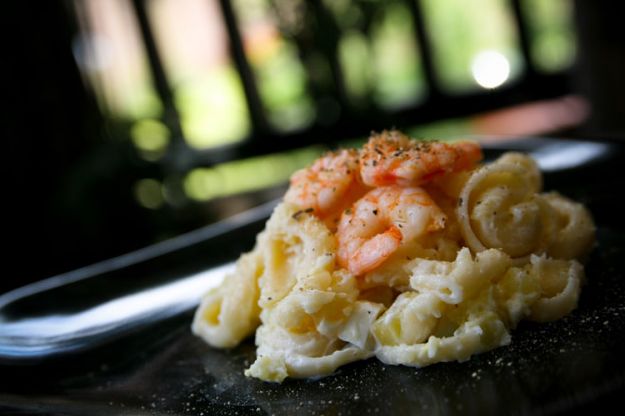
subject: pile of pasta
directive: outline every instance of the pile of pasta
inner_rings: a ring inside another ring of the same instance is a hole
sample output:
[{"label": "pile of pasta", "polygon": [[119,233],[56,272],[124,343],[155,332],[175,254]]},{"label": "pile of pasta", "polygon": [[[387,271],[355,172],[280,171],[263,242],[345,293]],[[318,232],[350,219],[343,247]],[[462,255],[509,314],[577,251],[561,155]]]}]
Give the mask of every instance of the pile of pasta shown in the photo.
[{"label": "pile of pasta", "polygon": [[583,260],[594,243],[595,226],[587,208],[555,192],[541,193],[542,177],[536,163],[528,156],[518,153],[506,153],[494,162],[463,171],[450,173],[422,187],[446,215],[445,226],[404,245],[378,267],[360,276],[355,276],[337,262],[337,233],[311,212],[287,202],[278,205],[257,240],[254,249],[239,259],[234,273],[203,297],[191,329],[211,346],[230,349],[255,332],[257,359],[244,373],[262,380],[280,382],[287,377],[314,377],[330,374],[342,365],[374,356],[385,363],[420,367],[439,362],[468,359],[471,355],[508,344],[511,340],[510,331],[523,319],[543,322],[559,319],[576,308],[584,278]]}]

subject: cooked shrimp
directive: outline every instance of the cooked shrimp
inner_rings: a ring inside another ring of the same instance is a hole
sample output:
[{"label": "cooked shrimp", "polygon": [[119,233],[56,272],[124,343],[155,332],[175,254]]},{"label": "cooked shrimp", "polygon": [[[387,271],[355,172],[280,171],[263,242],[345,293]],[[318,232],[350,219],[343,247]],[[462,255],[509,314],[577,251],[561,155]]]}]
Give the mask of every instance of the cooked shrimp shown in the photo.
[{"label": "cooked shrimp", "polygon": [[381,264],[399,248],[426,233],[444,228],[446,216],[431,198],[426,191],[418,187],[404,188],[397,186],[375,188],[370,191],[342,215],[338,228],[338,259],[340,264],[356,276],[373,270]]},{"label": "cooked shrimp", "polygon": [[483,158],[479,145],[474,142],[460,142],[452,144],[437,142],[418,142],[410,139],[398,131],[385,131],[379,134],[373,135],[364,147],[360,160],[361,173],[363,182],[370,186],[386,186],[390,185],[411,186],[418,186],[447,173],[471,169]]},{"label": "cooked shrimp", "polygon": [[358,151],[354,149],[331,152],[314,162],[312,166],[295,172],[291,178],[291,185],[285,196],[285,201],[294,204],[304,210],[310,210],[318,217],[324,219],[336,216],[336,221],[344,208],[348,206],[365,193],[366,189],[360,179],[358,157]]}]

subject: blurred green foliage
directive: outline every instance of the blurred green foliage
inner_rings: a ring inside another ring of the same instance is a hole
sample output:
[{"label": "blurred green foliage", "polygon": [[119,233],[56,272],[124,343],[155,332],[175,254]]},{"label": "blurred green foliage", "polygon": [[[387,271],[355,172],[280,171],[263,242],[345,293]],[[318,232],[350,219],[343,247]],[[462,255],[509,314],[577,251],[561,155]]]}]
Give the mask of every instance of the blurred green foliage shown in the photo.
[{"label": "blurred green foliage", "polygon": [[575,57],[576,45],[572,23],[573,19],[573,8],[570,0],[552,0],[548,1],[538,0],[524,0],[523,5],[523,11],[529,26],[530,44],[532,57],[538,69],[547,72],[559,71],[571,65]]},{"label": "blurred green foliage", "polygon": [[321,146],[313,146],[294,151],[256,157],[224,163],[212,168],[200,168],[194,169],[188,173],[184,181],[184,189],[189,198],[196,201],[206,201],[211,199],[265,188],[286,182],[294,171],[307,165],[319,156],[325,149]]},{"label": "blurred green foliage", "polygon": [[375,69],[374,88],[375,100],[380,106],[388,108],[400,107],[407,103],[418,101],[425,95],[427,87],[423,77],[419,51],[414,33],[415,29],[407,7],[403,2],[392,2],[382,10],[372,29],[372,35],[373,65]]},{"label": "blurred green foliage", "polygon": [[469,2],[462,0],[422,0],[427,31],[432,41],[435,67],[442,89],[450,93],[460,93],[480,88],[471,72],[471,66],[475,57],[482,51],[495,51],[501,53],[510,63],[510,78],[512,79],[519,75],[523,68],[518,45],[518,36],[512,18],[509,2],[504,0],[474,0]]},{"label": "blurred green foliage", "polygon": [[240,79],[232,65],[218,66],[205,73],[187,80],[177,86],[174,92],[176,106],[179,112],[183,131],[188,144],[196,148],[207,148],[231,143],[242,140],[250,131],[250,120]]},{"label": "blurred green foliage", "polygon": [[271,2],[264,0],[235,0],[233,4],[237,14],[240,29],[244,37],[246,52],[255,75],[259,91],[270,124],[279,131],[290,131],[305,127],[314,120],[314,109],[310,98],[306,90],[306,74],[295,45],[281,33],[275,21],[275,15]]},{"label": "blurred green foliage", "polygon": [[[393,109],[417,103],[425,98],[427,93],[413,19],[407,2],[402,0],[324,0],[325,16],[312,2],[279,0],[234,0],[233,5],[238,18],[246,53],[256,79],[261,99],[271,127],[282,132],[303,129],[331,113],[333,101],[328,99],[334,91],[332,68],[339,71],[345,82],[346,96],[353,107]],[[525,65],[520,55],[518,35],[507,0],[421,0],[426,30],[432,45],[435,72],[441,88],[447,93],[460,94],[480,88],[472,71],[474,60],[481,52],[492,51],[502,54],[511,69],[507,81],[521,76]],[[184,69],[173,67],[174,95],[185,139],[193,148],[204,149],[241,141],[251,133],[251,123],[240,78],[231,61],[225,59],[202,73],[182,74]],[[300,168],[318,156],[322,149],[314,147],[277,155],[271,155],[192,170],[184,180],[184,190],[188,198],[199,201],[270,186],[284,182],[295,169]],[[575,55],[571,0],[523,0],[522,11],[529,28],[531,55],[538,69],[547,72],[561,70],[571,65]],[[122,91],[120,102],[108,103],[114,114],[131,122],[130,135],[137,150],[147,161],[156,161],[166,153],[171,134],[158,119],[163,111],[146,74],[136,88]],[[467,120],[458,119],[416,127],[408,132],[415,137],[444,137],[471,134]],[[161,185],[149,178],[137,182],[135,194],[141,206],[158,209],[163,203]],[[97,87],[101,100],[106,100],[106,90],[116,85]],[[335,53],[336,63],[326,57]],[[348,143],[361,142],[363,138]]]},{"label": "blurred green foliage", "polygon": [[406,3],[402,1],[381,2],[377,1],[351,2],[350,7],[335,7],[331,9],[344,32],[339,42],[339,57],[348,92],[355,106],[371,104],[390,109],[401,107],[408,104],[413,104],[424,96],[426,86],[422,75],[419,51],[416,41],[413,22]]}]

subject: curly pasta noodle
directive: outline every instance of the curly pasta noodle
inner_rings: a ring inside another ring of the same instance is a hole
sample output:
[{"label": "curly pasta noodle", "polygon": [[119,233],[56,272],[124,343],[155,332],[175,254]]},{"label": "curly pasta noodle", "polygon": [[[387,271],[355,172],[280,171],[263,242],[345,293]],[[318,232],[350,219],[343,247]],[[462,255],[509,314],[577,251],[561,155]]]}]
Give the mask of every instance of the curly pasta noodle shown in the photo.
[{"label": "curly pasta noodle", "polygon": [[[593,246],[595,229],[591,215],[585,207],[556,193],[541,194],[542,177],[535,162],[520,153],[507,153],[491,164],[458,171],[454,169],[440,170],[419,188],[444,215],[444,228],[437,227],[412,237],[403,237],[400,246],[372,270],[365,269],[359,275],[340,264],[338,229],[327,220],[338,217],[348,226],[354,213],[325,213],[323,217],[288,200],[277,207],[252,251],[239,258],[235,273],[225,279],[221,286],[206,293],[196,313],[192,331],[214,347],[231,348],[256,331],[257,359],[244,373],[248,376],[278,383],[288,377],[316,377],[330,374],[342,365],[374,356],[385,363],[420,367],[440,362],[468,359],[472,355],[507,344],[511,341],[510,333],[523,318],[542,322],[559,319],[576,307],[585,278],[581,262]],[[368,168],[375,168],[376,146],[369,146]],[[385,144],[411,145],[409,140],[394,139]],[[358,181],[354,163],[344,168]],[[374,205],[367,215],[374,219],[379,213]],[[322,171],[322,176],[336,180],[331,171]],[[401,192],[395,188],[385,188],[388,194]],[[428,144],[411,150],[427,151]],[[387,165],[393,166],[393,159],[386,158]],[[384,170],[374,172],[383,179]],[[444,154],[434,161],[445,162]],[[350,157],[357,158],[357,152],[350,151]],[[405,154],[400,162],[408,163]]]},{"label": "curly pasta noodle", "polygon": [[555,212],[557,217],[554,235],[548,250],[549,255],[558,258],[570,259],[581,258],[589,251],[594,243],[595,227],[591,216],[587,209],[582,205],[572,201],[555,192],[551,192],[542,197],[548,202]]},{"label": "curly pasta noodle", "polygon": [[553,218],[555,214],[549,203],[538,193],[540,184],[531,169],[527,171],[519,162],[511,163],[503,158],[490,165],[485,166],[475,171],[468,180],[459,195],[458,216],[461,231],[467,245],[474,253],[493,248],[499,249],[510,255],[518,263],[525,263],[531,253],[544,252],[549,245],[552,233],[550,228],[555,224]]}]

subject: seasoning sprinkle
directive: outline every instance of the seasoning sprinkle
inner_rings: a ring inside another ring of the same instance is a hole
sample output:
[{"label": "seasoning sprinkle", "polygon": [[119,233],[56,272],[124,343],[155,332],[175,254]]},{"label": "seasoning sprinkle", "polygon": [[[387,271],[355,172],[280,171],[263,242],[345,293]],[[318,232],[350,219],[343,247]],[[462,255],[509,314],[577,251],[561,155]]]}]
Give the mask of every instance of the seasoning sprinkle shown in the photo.
[{"label": "seasoning sprinkle", "polygon": [[296,220],[299,220],[300,216],[305,213],[310,213],[314,211],[314,209],[312,208],[308,208],[304,210],[299,210],[292,215],[292,218]]}]

